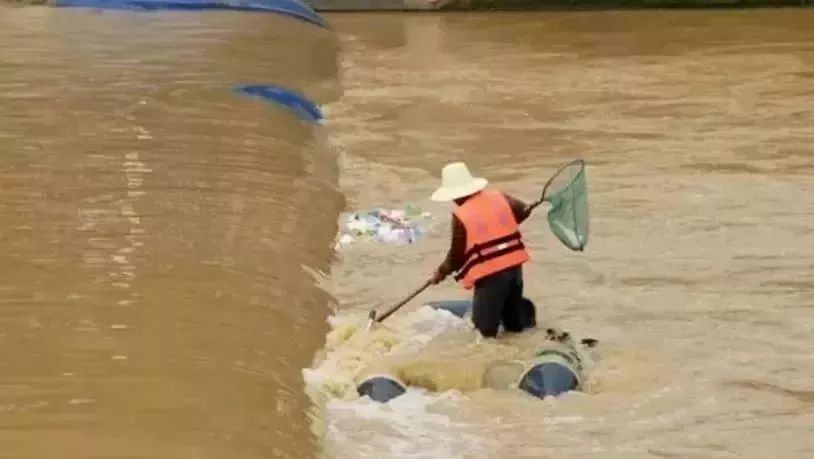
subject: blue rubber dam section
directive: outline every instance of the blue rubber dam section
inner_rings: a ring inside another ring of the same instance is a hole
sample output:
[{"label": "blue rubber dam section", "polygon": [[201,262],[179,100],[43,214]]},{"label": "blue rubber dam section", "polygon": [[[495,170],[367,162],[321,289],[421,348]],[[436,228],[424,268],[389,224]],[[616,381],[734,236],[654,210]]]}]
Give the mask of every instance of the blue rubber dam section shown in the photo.
[{"label": "blue rubber dam section", "polygon": [[320,123],[323,118],[323,114],[317,105],[298,92],[281,86],[273,85],[239,85],[234,88],[238,93],[251,97],[257,98],[271,103],[288,110],[305,122]]},{"label": "blue rubber dam section", "polygon": [[56,0],[56,7],[72,7],[102,9],[135,10],[229,10],[266,12],[287,15],[328,29],[328,23],[309,6],[298,0],[162,0]]},{"label": "blue rubber dam section", "polygon": [[[311,8],[300,0],[56,0],[56,7],[75,7],[79,8],[145,11],[172,10],[179,11],[229,10],[266,12],[286,15],[328,29],[328,23]],[[233,86],[234,91],[241,95],[262,100],[285,110],[306,123],[321,124],[323,115],[319,107],[300,92],[296,90],[272,84],[251,84]]]}]

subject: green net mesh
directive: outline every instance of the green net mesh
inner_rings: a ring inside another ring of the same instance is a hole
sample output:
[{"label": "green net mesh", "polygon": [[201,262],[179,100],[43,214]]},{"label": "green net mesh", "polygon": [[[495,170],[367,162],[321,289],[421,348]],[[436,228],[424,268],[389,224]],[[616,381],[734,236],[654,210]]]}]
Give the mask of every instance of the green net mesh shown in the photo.
[{"label": "green net mesh", "polygon": [[547,215],[550,228],[557,238],[571,250],[582,251],[588,242],[589,226],[589,216],[587,198],[587,185],[585,173],[585,163],[581,160],[576,160],[563,166],[549,182],[544,191],[543,199],[553,205]]}]

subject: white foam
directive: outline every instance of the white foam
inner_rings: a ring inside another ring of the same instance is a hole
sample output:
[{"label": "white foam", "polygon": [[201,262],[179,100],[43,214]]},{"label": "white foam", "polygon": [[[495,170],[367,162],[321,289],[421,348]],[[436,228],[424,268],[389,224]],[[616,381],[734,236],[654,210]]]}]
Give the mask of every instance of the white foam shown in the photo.
[{"label": "white foam", "polygon": [[366,331],[367,317],[361,314],[350,314],[339,316],[331,316],[328,320],[332,328],[327,338],[324,358],[316,367],[303,370],[303,375],[310,394],[321,399],[340,398],[355,398],[354,378],[373,360],[392,354],[417,351],[434,338],[444,333],[455,330],[466,331],[472,327],[467,322],[448,312],[425,306],[400,316],[393,316],[386,322],[375,324],[371,331]]},{"label": "white foam", "polygon": [[[484,396],[483,392],[431,391],[409,386],[406,393],[384,404],[359,396],[356,391],[357,377],[377,372],[379,363],[387,372],[389,363],[426,358],[435,338],[468,348],[470,341],[458,338],[471,334],[472,351],[496,356],[510,348],[485,346],[477,343],[477,335],[469,319],[462,319],[446,311],[425,306],[407,311],[400,311],[366,332],[367,314],[363,311],[343,312],[328,319],[332,329],[327,338],[324,355],[314,367],[303,370],[308,393],[316,401],[321,413],[317,415],[316,428],[332,458],[457,458],[492,457],[502,448],[495,437],[477,434],[485,428],[482,417],[470,418],[467,413],[483,409],[486,414],[492,410],[505,414],[504,403],[480,406]],[[569,428],[579,424],[584,418],[571,412],[571,406],[559,406],[563,399],[551,399],[532,405],[509,394],[503,394],[507,404],[518,404],[510,413],[520,419],[527,417],[539,419],[541,412],[548,412],[549,427]],[[442,357],[437,367],[425,369],[418,363],[418,374],[425,370],[431,373],[444,369]]]},{"label": "white foam", "polygon": [[430,458],[453,458],[482,457],[487,452],[496,448],[492,439],[472,434],[473,430],[445,413],[456,413],[467,398],[456,391],[436,393],[409,387],[406,393],[384,404],[357,395],[355,378],[371,361],[385,357],[419,352],[433,339],[447,333],[471,333],[471,323],[448,312],[425,306],[409,311],[401,311],[367,331],[367,315],[361,312],[351,313],[346,312],[328,318],[332,329],[328,335],[324,356],[314,368],[302,370],[309,394],[322,408],[320,429],[325,443],[333,457]]},{"label": "white foam", "polygon": [[[421,390],[411,389],[406,393],[384,405],[365,398],[349,401],[332,400],[328,405],[327,410],[329,421],[327,440],[341,451],[350,449],[363,442],[366,446],[367,452],[376,457],[399,458],[460,458],[481,456],[495,446],[492,441],[481,436],[466,434],[466,426],[439,412],[440,405],[460,402],[462,397],[459,393],[451,392],[432,394]],[[353,429],[341,424],[342,420],[355,423]]]}]

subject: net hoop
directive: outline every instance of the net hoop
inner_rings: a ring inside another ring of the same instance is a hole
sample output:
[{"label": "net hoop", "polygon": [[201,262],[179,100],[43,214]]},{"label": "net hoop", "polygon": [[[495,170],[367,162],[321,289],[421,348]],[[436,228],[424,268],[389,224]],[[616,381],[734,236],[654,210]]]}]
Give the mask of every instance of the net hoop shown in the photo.
[{"label": "net hoop", "polygon": [[584,173],[585,167],[585,161],[582,159],[575,159],[561,166],[552,176],[545,185],[541,195],[541,201],[548,201],[546,194],[549,187],[560,174],[564,171],[570,167],[574,165],[579,165],[579,171],[572,179],[568,184],[569,185],[581,175]]},{"label": "net hoop", "polygon": [[[548,212],[548,220],[550,229],[559,240],[571,250],[582,252],[588,241],[589,228],[587,207],[583,207],[584,211],[581,218],[578,214],[577,208],[573,207],[577,201],[572,200],[574,191],[581,189],[583,193],[587,193],[585,186],[585,161],[581,159],[575,159],[560,167],[549,180],[543,190],[540,202],[546,201],[550,203],[551,207]],[[550,188],[565,171],[578,167],[571,177],[566,175],[567,182],[557,184],[559,188],[551,191]],[[587,194],[583,194],[581,200],[583,206],[587,206]],[[568,221],[562,219],[567,215]],[[572,198],[563,198],[570,195]]]}]

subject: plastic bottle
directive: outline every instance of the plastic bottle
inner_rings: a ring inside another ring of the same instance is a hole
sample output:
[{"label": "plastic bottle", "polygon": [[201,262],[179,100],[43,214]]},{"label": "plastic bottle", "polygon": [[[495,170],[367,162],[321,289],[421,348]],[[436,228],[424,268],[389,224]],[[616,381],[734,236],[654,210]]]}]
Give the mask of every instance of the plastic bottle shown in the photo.
[{"label": "plastic bottle", "polygon": [[406,229],[402,228],[397,228],[392,230],[391,234],[392,236],[392,242],[399,243],[409,243],[410,238],[410,234]]}]

